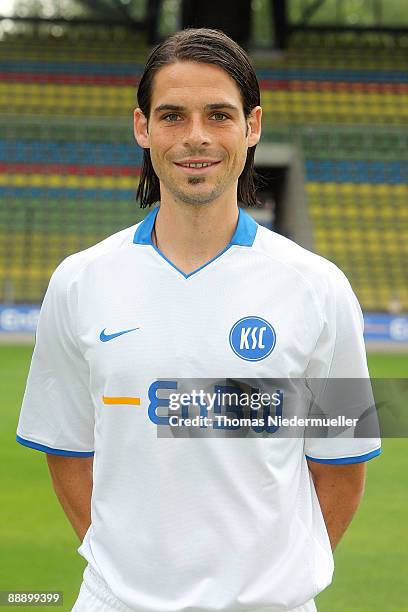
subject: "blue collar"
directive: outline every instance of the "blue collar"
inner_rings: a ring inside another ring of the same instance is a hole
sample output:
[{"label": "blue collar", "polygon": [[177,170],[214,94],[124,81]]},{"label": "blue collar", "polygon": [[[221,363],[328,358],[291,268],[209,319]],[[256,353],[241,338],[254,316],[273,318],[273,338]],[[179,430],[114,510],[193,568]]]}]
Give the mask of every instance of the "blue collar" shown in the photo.
[{"label": "blue collar", "polygon": [[[250,247],[252,246],[257,232],[258,226],[256,222],[250,215],[240,208],[237,226],[233,236],[227,248],[234,245]],[[135,233],[133,241],[136,244],[141,244],[154,246],[152,242],[152,231],[159,207],[156,207],[148,214],[138,227]]]}]

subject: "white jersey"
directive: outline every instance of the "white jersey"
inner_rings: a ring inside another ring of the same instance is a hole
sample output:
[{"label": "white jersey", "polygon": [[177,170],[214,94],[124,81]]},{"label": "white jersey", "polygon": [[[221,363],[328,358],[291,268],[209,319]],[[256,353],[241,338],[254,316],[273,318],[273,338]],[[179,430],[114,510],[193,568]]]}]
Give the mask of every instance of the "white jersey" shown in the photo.
[{"label": "white jersey", "polygon": [[345,276],[335,265],[259,225],[241,209],[236,231],[227,249],[192,274],[183,274],[152,245],[151,234],[157,209],[152,210],[143,222],[63,261],[53,275],[42,307],[33,357],[18,427],[18,441],[37,450],[69,456],[94,456],[94,485],[92,499],[92,522],[79,551],[125,605],[140,612],[285,611],[309,601],[332,581],[333,563],[329,540],[306,458],[325,463],[353,463],[367,460],[381,452],[379,439],[260,438],[158,437],[157,420],[166,413],[159,406],[160,384],[180,378],[342,378],[368,376],[360,308]]}]

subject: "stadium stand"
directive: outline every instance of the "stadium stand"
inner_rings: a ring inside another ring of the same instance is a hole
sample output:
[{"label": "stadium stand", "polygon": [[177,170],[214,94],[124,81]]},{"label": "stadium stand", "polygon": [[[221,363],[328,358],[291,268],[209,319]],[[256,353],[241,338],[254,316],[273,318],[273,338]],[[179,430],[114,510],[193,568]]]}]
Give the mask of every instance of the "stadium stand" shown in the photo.
[{"label": "stadium stand", "polygon": [[[139,37],[121,32],[120,37],[98,29],[91,40],[72,34],[56,38],[30,37],[3,38],[0,42],[0,195],[0,303],[39,303],[53,269],[64,256],[93,244],[110,233],[137,222],[143,214],[134,200],[142,154],[132,139],[132,119],[137,81],[148,49]],[[384,35],[323,35],[298,33],[284,55],[255,62],[261,83],[264,112],[264,141],[298,144],[305,162],[309,211],[313,221],[314,249],[340,266],[350,279],[365,310],[387,311],[394,307],[408,311],[408,129],[408,60],[405,46]]]}]

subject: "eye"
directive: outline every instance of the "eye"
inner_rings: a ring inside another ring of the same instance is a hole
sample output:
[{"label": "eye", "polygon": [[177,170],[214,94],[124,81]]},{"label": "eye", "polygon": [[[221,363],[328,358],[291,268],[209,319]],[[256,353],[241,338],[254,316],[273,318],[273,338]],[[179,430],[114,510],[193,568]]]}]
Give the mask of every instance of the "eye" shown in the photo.
[{"label": "eye", "polygon": [[181,118],[177,113],[169,113],[163,117],[163,121],[164,120],[168,122],[176,122],[182,119]]},{"label": "eye", "polygon": [[220,122],[226,120],[224,119],[228,119],[227,115],[224,115],[226,114],[219,112],[215,112],[217,113],[213,113],[212,117],[217,121]]}]

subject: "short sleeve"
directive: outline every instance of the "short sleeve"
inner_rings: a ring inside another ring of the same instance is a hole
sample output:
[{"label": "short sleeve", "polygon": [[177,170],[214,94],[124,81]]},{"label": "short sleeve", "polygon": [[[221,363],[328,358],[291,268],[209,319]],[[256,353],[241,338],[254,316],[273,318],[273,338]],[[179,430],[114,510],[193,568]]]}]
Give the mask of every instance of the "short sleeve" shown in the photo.
[{"label": "short sleeve", "polygon": [[94,408],[89,389],[89,372],[88,365],[81,352],[76,340],[75,321],[75,296],[70,281],[72,274],[72,256],[63,261],[52,276],[41,309],[36,335],[36,341],[21,410],[17,431],[17,441],[24,445],[47,453],[69,456],[87,457],[94,455]]},{"label": "short sleeve", "polygon": [[[374,402],[370,382],[363,334],[364,322],[359,303],[345,275],[331,263],[332,268],[328,285],[328,292],[323,309],[323,326],[322,331],[308,365],[306,377],[310,387],[318,388],[319,406],[328,406],[332,417],[339,414],[338,407],[332,402],[343,403],[343,411],[348,418],[353,416],[363,419],[368,413],[376,418]],[[317,462],[331,464],[348,464],[366,461],[380,454],[381,444],[379,437],[358,437],[358,430],[337,435],[330,435],[321,438],[305,437],[305,452],[307,459]],[[324,408],[323,413],[328,414]],[[374,428],[376,436],[378,431]]]}]

